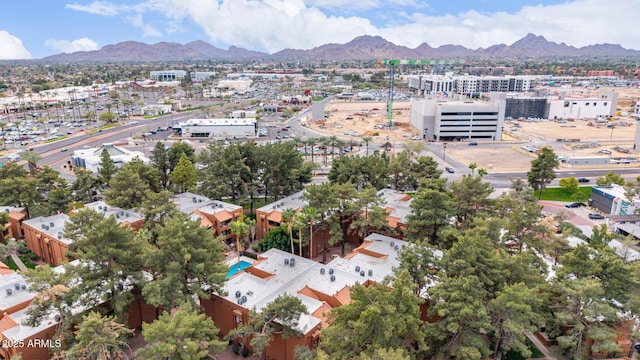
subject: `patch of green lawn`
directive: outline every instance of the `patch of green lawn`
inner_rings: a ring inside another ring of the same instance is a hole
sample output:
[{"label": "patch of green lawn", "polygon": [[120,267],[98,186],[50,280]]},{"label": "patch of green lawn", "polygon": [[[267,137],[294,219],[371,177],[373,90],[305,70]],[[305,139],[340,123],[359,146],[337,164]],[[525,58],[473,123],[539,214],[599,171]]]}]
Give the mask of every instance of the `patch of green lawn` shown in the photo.
[{"label": "patch of green lawn", "polygon": [[[542,200],[556,201],[571,202],[577,201],[575,196],[565,191],[564,189],[558,187],[556,188],[546,188],[542,194]],[[591,186],[587,186],[585,187],[579,187],[578,191],[582,194],[582,198],[584,202],[591,197]],[[540,191],[535,191],[535,198],[537,199]]]},{"label": "patch of green lawn", "polygon": [[[7,256],[4,261],[5,264],[11,269],[15,271],[15,270],[19,270],[17,266],[11,257],[12,256]],[[36,265],[32,263],[27,256],[20,255],[19,257],[25,265],[26,267],[30,269],[34,269]]]}]

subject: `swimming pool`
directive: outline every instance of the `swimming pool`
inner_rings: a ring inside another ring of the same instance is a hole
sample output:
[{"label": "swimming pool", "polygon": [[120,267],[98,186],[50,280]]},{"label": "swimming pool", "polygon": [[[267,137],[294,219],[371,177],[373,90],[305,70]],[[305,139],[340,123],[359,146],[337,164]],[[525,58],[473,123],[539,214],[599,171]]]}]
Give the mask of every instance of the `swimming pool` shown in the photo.
[{"label": "swimming pool", "polygon": [[[238,265],[237,261],[231,264],[230,265],[230,270],[229,270],[227,275],[227,279],[238,273]],[[243,270],[248,267],[253,265],[250,263],[246,261],[242,260],[240,262],[240,269]]]}]

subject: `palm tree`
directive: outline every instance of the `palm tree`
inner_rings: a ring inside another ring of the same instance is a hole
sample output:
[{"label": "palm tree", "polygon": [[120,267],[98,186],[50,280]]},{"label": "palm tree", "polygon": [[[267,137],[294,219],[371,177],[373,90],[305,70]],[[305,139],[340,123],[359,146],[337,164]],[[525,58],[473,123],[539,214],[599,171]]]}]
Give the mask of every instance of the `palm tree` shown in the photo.
[{"label": "palm tree", "polygon": [[475,174],[475,170],[476,170],[478,166],[477,163],[473,162],[469,164],[468,167],[472,172],[472,176],[473,175]]},{"label": "palm tree", "polygon": [[282,222],[286,223],[287,225],[288,230],[290,238],[291,248],[291,253],[294,254],[294,246],[292,233],[293,227],[293,220],[295,216],[296,212],[294,208],[288,208],[283,211],[281,216],[282,218]]},{"label": "palm tree", "polygon": [[368,156],[368,144],[372,141],[372,137],[368,136],[364,136],[366,137],[363,137],[363,141],[366,145],[366,156]]},{"label": "palm tree", "polygon": [[28,150],[21,152],[20,155],[21,159],[27,161],[29,169],[29,172],[31,176],[35,176],[35,175],[37,168],[37,163],[40,159],[39,155],[32,151]]},{"label": "palm tree", "polygon": [[346,143],[345,141],[340,139],[336,139],[332,144],[332,161],[333,163],[335,152],[336,151],[333,151],[334,146],[338,148],[339,149],[339,153],[342,154],[342,150]]},{"label": "palm tree", "polygon": [[253,221],[245,219],[244,215],[241,215],[235,222],[231,222],[230,227],[231,233],[236,236],[236,243],[238,256],[238,260],[237,264],[239,273],[241,271],[240,266],[240,258],[242,250],[241,244],[240,240],[244,240],[245,237],[249,234],[251,230],[251,226]]},{"label": "palm tree", "polygon": [[310,235],[309,244],[309,258],[311,259],[313,252],[313,228],[316,222],[320,218],[320,214],[318,210],[312,207],[306,207],[298,214],[300,222],[305,224],[305,227],[309,227],[309,237]]},{"label": "palm tree", "polygon": [[325,137],[324,136],[321,140],[322,146],[324,147],[323,151],[324,155],[324,165],[327,166],[328,154],[328,147],[331,143],[330,139]]}]

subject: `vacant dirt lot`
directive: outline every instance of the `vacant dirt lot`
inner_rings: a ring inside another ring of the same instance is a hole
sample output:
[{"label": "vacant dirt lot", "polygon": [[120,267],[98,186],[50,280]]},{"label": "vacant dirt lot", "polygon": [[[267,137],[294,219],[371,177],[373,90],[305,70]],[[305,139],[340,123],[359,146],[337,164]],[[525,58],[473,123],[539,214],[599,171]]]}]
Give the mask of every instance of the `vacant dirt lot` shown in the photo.
[{"label": "vacant dirt lot", "polygon": [[[531,144],[541,146],[551,146],[558,155],[565,157],[620,156],[637,156],[638,152],[632,150],[627,154],[622,154],[614,150],[617,145],[630,150],[636,132],[637,121],[629,117],[623,116],[609,123],[599,124],[593,122],[578,120],[559,123],[552,121],[542,121],[534,122],[507,120],[504,125],[503,143],[511,146],[493,146],[491,142],[479,141],[479,146],[470,148],[466,142],[449,143],[446,152],[446,158],[455,160],[463,164],[475,163],[491,172],[503,172],[522,171],[530,168],[530,163],[536,155],[520,149],[522,145]],[[366,102],[334,101],[325,109],[330,115],[323,125],[313,124],[310,128],[328,136],[335,135],[343,139],[361,141],[363,136],[371,136],[375,143],[383,143],[389,141],[395,144],[412,141],[411,137],[419,135],[419,131],[409,126],[410,102],[394,102],[393,121],[395,126],[393,130],[373,128],[387,124],[386,102]],[[601,92],[610,90],[620,92],[618,110],[631,113],[636,100],[640,99],[640,89],[600,88]],[[441,158],[442,147],[434,143],[430,148]],[[637,162],[627,165],[612,165],[611,168],[630,167],[638,167]],[[556,139],[580,139],[579,143],[560,142]],[[611,155],[597,153],[602,149],[611,150]],[[574,146],[584,144],[584,148]]]}]

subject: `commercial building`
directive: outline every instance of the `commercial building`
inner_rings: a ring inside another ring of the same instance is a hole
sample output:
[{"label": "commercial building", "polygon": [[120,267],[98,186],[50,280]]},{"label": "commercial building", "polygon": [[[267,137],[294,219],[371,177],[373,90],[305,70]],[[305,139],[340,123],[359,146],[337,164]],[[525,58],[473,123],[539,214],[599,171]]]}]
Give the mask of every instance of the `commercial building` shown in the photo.
[{"label": "commercial building", "polygon": [[186,76],[187,72],[183,70],[165,70],[161,71],[150,71],[150,79],[157,81],[168,81],[181,80]]},{"label": "commercial building", "polygon": [[616,115],[616,111],[618,96],[618,92],[602,92],[596,97],[579,97],[575,94],[553,97],[548,99],[549,112],[546,118],[551,119],[596,119],[600,117],[604,118],[608,118]]},{"label": "commercial building", "polygon": [[184,138],[216,138],[239,137],[252,137],[256,136],[257,126],[257,122],[255,118],[216,118],[214,119],[191,119],[174,124],[173,130],[179,133]]},{"label": "commercial building", "polygon": [[609,186],[593,186],[591,194],[590,205],[595,208],[608,215],[616,216],[617,215],[633,215],[640,204],[637,199],[629,200],[626,196],[624,187],[616,184],[613,184]]},{"label": "commercial building", "polygon": [[237,79],[231,80],[220,80],[216,87],[216,88],[220,89],[231,90],[236,91],[241,93],[247,90],[251,87],[252,81],[249,77],[242,77]]},{"label": "commercial building", "polygon": [[257,113],[256,110],[236,110],[231,112],[230,117],[233,118],[256,118]]},{"label": "commercial building", "polygon": [[193,81],[202,81],[210,79],[214,77],[219,73],[215,72],[190,72],[190,76]]},{"label": "commercial building", "polygon": [[173,111],[173,106],[171,105],[159,104],[153,104],[149,105],[143,106],[141,110],[145,116],[157,116],[165,114],[169,114]]},{"label": "commercial building", "polygon": [[460,100],[448,98],[424,97],[422,98],[411,98],[410,124],[422,134],[423,139],[440,141],[441,140],[484,139],[501,140],[505,109],[505,102],[500,100],[494,101]]},{"label": "commercial building", "polygon": [[22,207],[4,206],[0,206],[0,212],[4,212],[9,213],[9,222],[6,224],[4,224],[5,230],[0,235],[0,240],[5,240],[11,238],[18,240],[24,238],[24,235],[22,231],[22,224],[25,219],[27,219],[27,212],[26,208]]},{"label": "commercial building", "polygon": [[94,148],[75,150],[71,158],[72,165],[78,167],[84,168],[92,172],[96,172],[100,165],[102,153],[104,149],[106,149],[114,163],[116,167],[120,167],[126,163],[130,162],[135,158],[139,158],[145,164],[149,163],[149,159],[141,152],[137,151],[131,151],[125,148],[110,143],[106,143],[99,147]]},{"label": "commercial building", "polygon": [[240,325],[248,323],[250,310],[260,311],[279,296],[287,294],[296,297],[305,305],[307,312],[301,315],[298,326],[301,336],[284,339],[280,334],[276,334],[264,352],[267,359],[292,359],[295,346],[315,347],[319,339],[320,330],[327,326],[326,317],[330,309],[350,303],[350,287],[358,283],[365,285],[374,282],[381,282],[385,277],[393,275],[393,269],[399,265],[398,252],[408,245],[406,242],[377,234],[372,234],[364,240],[362,245],[343,258],[338,257],[325,265],[275,249],[271,249],[259,256],[258,261],[226,281],[223,290],[228,294],[223,296],[213,294],[210,299],[200,299],[206,314],[211,317],[223,336]]},{"label": "commercial building", "polygon": [[187,192],[179,194],[173,196],[171,200],[181,212],[191,215],[201,220],[201,226],[211,228],[214,232],[214,236],[222,236],[226,242],[230,242],[235,239],[230,230],[230,223],[236,221],[243,214],[243,210],[242,206],[216,200],[212,200],[203,196]]}]

